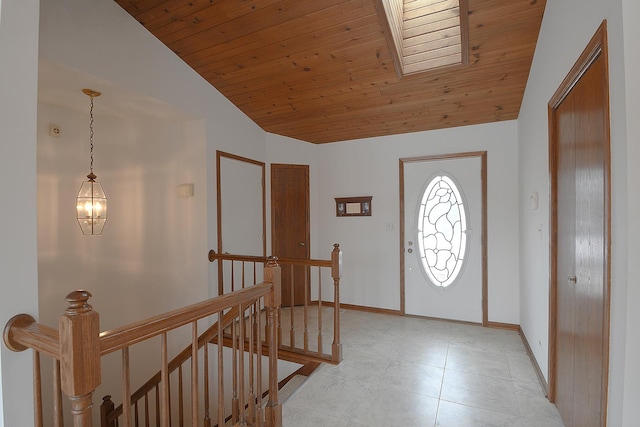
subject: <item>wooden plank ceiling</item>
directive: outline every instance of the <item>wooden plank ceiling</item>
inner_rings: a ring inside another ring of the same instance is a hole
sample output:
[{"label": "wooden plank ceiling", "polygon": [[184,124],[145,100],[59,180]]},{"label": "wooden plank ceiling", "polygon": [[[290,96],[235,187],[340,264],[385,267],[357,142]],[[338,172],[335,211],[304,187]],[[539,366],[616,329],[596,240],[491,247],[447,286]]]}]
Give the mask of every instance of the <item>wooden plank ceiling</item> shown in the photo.
[{"label": "wooden plank ceiling", "polygon": [[323,143],[515,119],[518,115],[538,35],[546,0],[468,0],[469,44],[469,64],[447,67],[398,78],[387,39],[381,0],[115,0],[123,8],[266,131],[314,143]]}]

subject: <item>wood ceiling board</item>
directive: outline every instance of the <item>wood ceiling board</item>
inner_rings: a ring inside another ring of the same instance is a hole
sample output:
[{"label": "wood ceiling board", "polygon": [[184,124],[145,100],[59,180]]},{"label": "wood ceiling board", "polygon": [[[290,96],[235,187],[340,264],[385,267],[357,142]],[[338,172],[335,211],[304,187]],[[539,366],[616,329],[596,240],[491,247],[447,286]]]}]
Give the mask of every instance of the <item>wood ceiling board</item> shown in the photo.
[{"label": "wood ceiling board", "polygon": [[421,49],[423,50],[428,49],[434,45],[443,44],[448,44],[454,41],[459,44],[461,43],[461,36],[459,27],[457,27],[425,34],[407,39],[403,42],[403,52]]},{"label": "wood ceiling board", "polygon": [[[314,71],[306,71],[299,70],[282,76],[283,80],[279,84],[259,85],[248,81],[245,86],[247,93],[242,97],[245,99],[256,97],[251,103],[260,103],[258,97],[263,97],[266,103],[271,103],[281,96],[288,99],[293,92],[297,93],[296,99],[322,99],[329,90],[329,93],[351,92],[363,86],[358,85],[351,81],[349,75],[345,75],[342,82],[339,86],[335,84],[327,85],[322,83],[331,79],[335,83],[335,76],[331,76],[331,72],[323,74],[319,74],[312,79],[300,74],[312,73]],[[373,67],[365,65],[359,70],[352,70],[352,73],[374,73]],[[226,93],[225,87],[219,89],[224,93]],[[243,102],[238,102],[238,105],[244,105]],[[393,75],[393,69],[388,72]],[[379,96],[377,90],[375,95]],[[228,96],[233,96],[230,92]]]},{"label": "wood ceiling board", "polygon": [[454,20],[454,24],[455,26],[459,25],[459,17],[460,13],[459,8],[457,8],[442,11],[427,15],[412,14],[409,16],[405,13],[404,28],[407,29],[412,29],[416,27],[438,24],[439,22]]},{"label": "wood ceiling board", "polygon": [[[311,34],[263,47],[257,52],[247,52],[243,51],[238,55],[218,61],[208,63],[199,67],[199,71],[205,74],[214,70],[225,76],[228,82],[244,80],[241,74],[251,74],[250,78],[254,78],[255,73],[267,72],[271,68],[283,64],[296,64],[300,65],[305,61],[311,58],[321,57],[327,60],[331,60],[338,57],[351,54],[351,49],[371,44],[378,27],[375,16],[371,16],[358,21],[362,24],[349,31],[341,26],[318,32],[318,36]],[[312,45],[316,37],[322,37],[323,45],[319,48]]]},{"label": "wood ceiling board", "polygon": [[218,43],[227,42],[243,36],[253,34],[257,37],[260,32],[269,28],[283,25],[292,20],[301,19],[306,16],[349,0],[330,0],[314,1],[284,0],[276,4],[253,11],[249,14],[220,24],[180,40],[165,42],[172,50],[182,51],[193,45],[196,50],[210,43]]},{"label": "wood ceiling board", "polygon": [[[332,123],[348,122],[352,120],[364,119],[373,115],[387,117],[382,121],[391,120],[394,115],[401,115],[405,113],[407,106],[411,107],[409,111],[418,111],[427,108],[434,111],[451,113],[464,110],[468,113],[481,114],[485,109],[493,114],[513,109],[519,102],[517,97],[510,98],[494,98],[495,104],[487,108],[486,98],[492,95],[492,90],[483,88],[475,91],[470,91],[462,97],[454,93],[442,94],[436,99],[426,100],[420,97],[414,97],[404,100],[400,103],[396,102],[381,102],[379,98],[367,103],[365,99],[358,100],[362,105],[358,105],[358,101],[354,99],[351,103],[328,105],[316,112],[317,117],[304,119],[309,113],[301,109],[290,113],[293,117],[298,118],[297,124],[292,128],[301,129],[313,129],[321,126],[324,117],[331,119]],[[273,120],[265,119],[264,126],[270,129],[279,131],[286,129],[286,125]]]},{"label": "wood ceiling board", "polygon": [[[301,108],[290,113],[299,119],[296,125],[286,127],[277,120],[265,119],[263,125],[272,131],[281,131],[288,128],[300,130],[304,129],[309,130],[321,127],[323,121],[317,117],[313,118],[308,114],[321,115],[325,118],[329,118],[334,125],[343,122],[347,123],[354,120],[380,115],[384,117],[384,121],[392,122],[398,118],[406,115],[407,106],[411,106],[411,112],[419,111],[427,109],[438,114],[452,114],[456,112],[470,113],[481,116],[485,111],[489,114],[516,118],[519,104],[519,98],[495,98],[495,104],[488,108],[484,98],[490,95],[491,90],[476,94],[471,94],[463,101],[459,101],[459,97],[452,95],[445,95],[436,101],[417,98],[406,100],[402,103],[389,103],[358,109],[355,104],[348,104],[326,105],[318,111],[310,113]],[[515,110],[513,115],[508,114]]]},{"label": "wood ceiling board", "polygon": [[[372,43],[365,53],[360,54],[356,57],[335,57],[321,63],[317,63],[318,67],[313,67],[309,60],[292,63],[284,64],[273,74],[266,76],[261,80],[255,79],[255,74],[244,72],[240,76],[240,72],[236,73],[236,81],[228,76],[220,76],[204,75],[212,80],[223,79],[215,86],[221,91],[233,95],[233,89],[238,88],[244,95],[248,95],[251,91],[255,91],[272,86],[276,88],[284,86],[291,89],[308,88],[308,87],[321,88],[327,86],[340,86],[357,82],[366,76],[377,77],[386,69],[386,75],[382,78],[395,78],[395,73],[392,68],[390,57],[385,61],[379,53],[381,48],[378,43]],[[227,92],[230,86],[232,90]]]},{"label": "wood ceiling board", "polygon": [[256,75],[263,75],[268,83],[270,78],[279,81],[286,78],[287,74],[294,73],[305,73],[302,78],[309,79],[321,74],[344,72],[364,64],[377,64],[377,55],[382,49],[386,50],[386,44],[376,40],[369,41],[366,37],[344,41],[332,51],[311,51],[303,52],[290,56],[250,66],[231,65],[217,70],[204,67],[202,71],[206,73],[214,71],[228,83],[232,84],[254,79]]},{"label": "wood ceiling board", "polygon": [[265,130],[315,143],[329,142],[511,119],[517,117],[537,38],[545,4],[544,0],[469,0],[469,66],[452,66],[398,78],[385,33],[384,17],[376,16],[376,1],[365,0],[216,0],[208,6],[206,0],[140,0],[116,0],[136,19],[143,20],[158,38],[175,51],[200,74]]},{"label": "wood ceiling board", "polygon": [[404,7],[404,18],[405,20],[426,15],[432,15],[440,11],[443,11],[458,8],[459,2],[458,0],[449,0],[426,5],[422,2],[405,2]]},{"label": "wood ceiling board", "polygon": [[167,3],[167,1],[149,0],[117,0],[116,2],[126,11],[133,16],[135,16],[148,10],[158,6],[160,4]]},{"label": "wood ceiling board", "polygon": [[[200,37],[200,33],[233,21],[240,21],[244,20],[249,21],[251,16],[260,10],[276,6],[283,0],[261,0],[252,2],[242,1],[214,0],[208,7],[179,19],[171,19],[165,20],[165,25],[160,26],[152,32],[166,44],[189,37],[195,36]],[[185,0],[171,0],[172,2],[181,3],[185,3]]]},{"label": "wood ceiling board", "polygon": [[[268,105],[264,105],[262,111],[256,113],[256,116],[264,126],[269,126],[282,119],[277,114],[288,113],[291,120],[304,120],[306,116],[315,114],[327,117],[335,108],[344,119],[346,114],[341,110],[346,108],[364,115],[369,114],[368,107],[387,112],[386,109],[396,109],[400,111],[404,108],[412,109],[418,104],[436,104],[448,99],[462,99],[466,102],[472,98],[478,86],[470,82],[467,86],[459,86],[452,89],[445,85],[427,85],[417,86],[415,91],[395,93],[395,97],[388,96],[384,97],[379,96],[379,88],[369,88],[326,95],[320,98],[291,98],[285,102],[274,101]],[[500,90],[508,89],[516,95],[505,95],[517,105],[520,98],[517,94],[524,89],[520,79],[511,81],[503,73],[494,77],[493,81],[487,81],[487,87],[481,87],[486,91],[477,96],[482,105],[487,104],[487,97]]]},{"label": "wood ceiling board", "polygon": [[[350,21],[345,23],[327,19],[321,19],[305,23],[306,31],[301,33],[293,34],[293,31],[286,26],[273,27],[261,32],[257,37],[242,37],[225,44],[212,46],[206,49],[183,54],[183,59],[196,67],[205,66],[223,66],[231,62],[242,62],[244,58],[269,58],[280,57],[311,49],[317,49],[317,40],[321,39],[325,48],[339,40],[371,34],[379,31],[377,15],[361,9],[353,11],[342,11],[343,16],[348,17]],[[256,42],[257,38],[261,46],[258,51],[248,44]]]},{"label": "wood ceiling board", "polygon": [[188,2],[174,1],[167,1],[143,12],[136,15],[136,20],[145,26],[148,30],[152,32],[173,22],[184,20],[203,10],[211,7],[211,0],[191,0]]}]

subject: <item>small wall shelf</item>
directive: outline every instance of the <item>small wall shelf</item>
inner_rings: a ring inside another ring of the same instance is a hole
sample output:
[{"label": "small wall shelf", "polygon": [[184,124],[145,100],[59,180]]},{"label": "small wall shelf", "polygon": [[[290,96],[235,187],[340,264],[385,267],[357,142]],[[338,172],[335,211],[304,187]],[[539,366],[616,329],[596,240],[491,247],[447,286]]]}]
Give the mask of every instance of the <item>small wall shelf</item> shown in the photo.
[{"label": "small wall shelf", "polygon": [[366,216],[371,216],[372,210],[372,196],[364,196],[360,197],[353,197],[335,198],[336,204],[336,216],[339,217]]}]

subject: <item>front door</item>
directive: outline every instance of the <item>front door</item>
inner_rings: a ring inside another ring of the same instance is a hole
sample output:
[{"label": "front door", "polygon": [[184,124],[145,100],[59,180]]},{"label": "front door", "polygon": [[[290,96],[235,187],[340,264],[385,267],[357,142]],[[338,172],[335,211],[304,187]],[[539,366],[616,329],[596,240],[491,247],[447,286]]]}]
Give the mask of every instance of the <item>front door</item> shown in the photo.
[{"label": "front door", "polygon": [[[309,243],[310,239],[309,208],[309,165],[271,164],[272,255],[282,258],[309,259],[310,255]],[[282,266],[282,306],[303,305],[309,299],[308,290],[308,276],[307,269],[303,266]]]},{"label": "front door", "polygon": [[606,47],[606,27],[603,25],[550,102],[550,151],[552,182],[552,229],[556,230],[555,239],[552,231],[551,344],[551,360],[550,399],[556,403],[566,426],[605,426],[606,418],[609,324],[609,233],[610,227],[608,89]]},{"label": "front door", "polygon": [[403,223],[401,228],[404,233],[401,262],[403,266],[404,314],[482,323],[483,319],[483,208],[483,166],[486,158],[483,152],[401,160],[401,167],[403,191]]}]

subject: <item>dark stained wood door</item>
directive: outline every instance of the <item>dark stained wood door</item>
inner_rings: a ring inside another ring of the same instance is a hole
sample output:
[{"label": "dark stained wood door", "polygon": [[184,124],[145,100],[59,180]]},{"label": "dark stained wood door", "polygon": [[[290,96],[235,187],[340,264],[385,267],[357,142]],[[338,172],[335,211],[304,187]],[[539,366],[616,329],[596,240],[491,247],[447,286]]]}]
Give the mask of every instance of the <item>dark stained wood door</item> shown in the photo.
[{"label": "dark stained wood door", "polygon": [[609,233],[610,225],[608,92],[607,59],[602,50],[606,39],[601,27],[600,39],[595,39],[583,56],[583,65],[575,70],[575,79],[566,81],[567,87],[550,111],[552,143],[552,165],[555,161],[555,183],[556,193],[553,204],[556,208],[554,221],[557,231],[556,246],[555,302],[552,306],[555,317],[555,364],[551,369],[555,373],[551,398],[555,400],[566,426],[605,426],[608,373],[609,307]]},{"label": "dark stained wood door", "polygon": [[[309,165],[271,164],[271,200],[272,222],[272,255],[283,258],[309,259],[310,255],[309,245],[310,237],[309,212]],[[308,275],[304,267],[282,267],[282,306],[302,305],[308,297],[306,290],[308,281]]]}]

